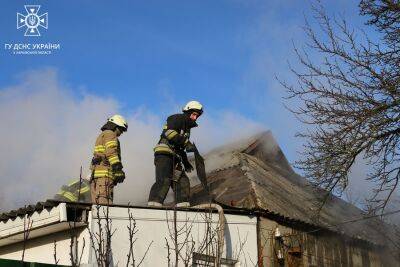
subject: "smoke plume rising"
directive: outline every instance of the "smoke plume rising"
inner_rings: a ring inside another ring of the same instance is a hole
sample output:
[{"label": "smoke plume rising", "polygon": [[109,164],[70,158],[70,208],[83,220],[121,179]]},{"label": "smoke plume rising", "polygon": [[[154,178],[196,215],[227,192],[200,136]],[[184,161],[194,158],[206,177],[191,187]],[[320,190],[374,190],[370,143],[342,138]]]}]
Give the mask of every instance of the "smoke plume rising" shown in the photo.
[{"label": "smoke plume rising", "polygon": [[[150,187],[154,181],[153,148],[158,139],[165,118],[145,108],[138,108],[128,114],[123,113],[115,99],[86,93],[82,93],[78,96],[60,80],[55,69],[42,69],[21,74],[17,84],[0,89],[0,112],[2,116],[3,128],[0,135],[4,149],[0,156],[0,180],[2,184],[0,191],[1,211],[17,208],[27,204],[32,204],[52,197],[64,183],[71,179],[78,178],[81,165],[83,169],[83,177],[89,174],[89,165],[95,140],[107,117],[116,113],[121,113],[128,119],[129,131],[121,136],[122,158],[127,177],[124,183],[117,186],[115,193],[115,203],[142,204],[146,202]],[[199,121],[200,126],[193,130],[193,138],[201,151],[205,151],[217,145],[240,138],[263,128],[260,124],[229,110],[203,115]],[[180,111],[175,107],[171,107],[171,113]]]}]

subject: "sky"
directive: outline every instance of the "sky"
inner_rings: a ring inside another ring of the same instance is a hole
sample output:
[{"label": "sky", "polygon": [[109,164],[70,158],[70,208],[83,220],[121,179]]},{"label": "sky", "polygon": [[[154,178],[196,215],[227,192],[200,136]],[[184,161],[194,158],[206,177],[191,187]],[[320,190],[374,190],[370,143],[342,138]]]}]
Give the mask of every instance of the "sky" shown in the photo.
[{"label": "sky", "polygon": [[[77,177],[81,166],[86,175],[96,135],[108,116],[119,113],[128,118],[129,130],[121,139],[127,177],[126,183],[117,189],[117,202],[143,203],[154,178],[152,149],[160,133],[162,124],[168,115],[178,112],[188,100],[198,100],[204,105],[205,113],[199,120],[199,128],[193,131],[193,138],[202,153],[220,144],[270,129],[289,160],[293,162],[299,159],[303,141],[295,138],[295,133],[306,129],[284,106],[285,91],[274,76],[290,82],[295,81],[288,69],[288,61],[295,65],[293,45],[303,46],[306,41],[302,28],[305,18],[311,18],[311,1],[252,0],[150,1],[75,1],[14,1],[3,2],[0,20],[0,112],[4,124],[0,135],[4,148],[0,158],[0,180],[5,185],[0,188],[1,209],[13,208],[42,200],[53,195],[66,180]],[[25,28],[16,29],[17,12],[26,15],[25,5],[41,5],[38,14],[48,13],[48,29],[39,27],[41,36],[24,36]],[[329,14],[342,14],[356,27],[363,28],[364,20],[358,16],[358,1],[322,1]],[[61,47],[46,55],[13,54],[16,50],[6,49],[6,45],[31,44],[48,44],[55,44]],[[354,171],[359,178],[365,176],[364,167],[361,162]]]}]

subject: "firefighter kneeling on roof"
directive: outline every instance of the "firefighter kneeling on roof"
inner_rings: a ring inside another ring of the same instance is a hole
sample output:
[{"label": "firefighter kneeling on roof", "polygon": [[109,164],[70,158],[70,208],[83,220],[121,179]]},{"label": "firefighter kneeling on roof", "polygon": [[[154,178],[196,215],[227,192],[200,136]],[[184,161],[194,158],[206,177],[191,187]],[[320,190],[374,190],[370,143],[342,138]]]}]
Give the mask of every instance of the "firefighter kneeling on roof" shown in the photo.
[{"label": "firefighter kneeling on roof", "polygon": [[92,202],[98,204],[112,204],[113,200],[113,190],[114,186],[124,181],[125,175],[121,161],[121,153],[120,144],[118,138],[123,132],[127,131],[128,125],[125,119],[120,115],[114,115],[108,119],[107,123],[102,126],[100,135],[97,137],[94,150],[94,155],[91,164],[92,175],[91,180],[91,188]]},{"label": "firefighter kneeling on roof", "polygon": [[154,161],[156,172],[156,181],[151,188],[148,203],[149,206],[162,206],[171,185],[175,195],[176,207],[186,207],[190,206],[189,201],[189,193],[190,187],[189,180],[185,172],[191,172],[193,167],[188,160],[186,152],[194,152],[195,146],[189,141],[191,128],[197,127],[196,119],[203,113],[203,107],[198,101],[189,101],[183,109],[183,113],[172,115],[167,118],[167,123],[165,124],[158,143],[154,149],[155,158]]},{"label": "firefighter kneeling on roof", "polygon": [[67,184],[62,186],[58,193],[54,196],[54,200],[73,202],[84,202],[89,203],[91,202],[90,185],[88,180],[84,179],[74,179],[76,180],[72,180]]}]

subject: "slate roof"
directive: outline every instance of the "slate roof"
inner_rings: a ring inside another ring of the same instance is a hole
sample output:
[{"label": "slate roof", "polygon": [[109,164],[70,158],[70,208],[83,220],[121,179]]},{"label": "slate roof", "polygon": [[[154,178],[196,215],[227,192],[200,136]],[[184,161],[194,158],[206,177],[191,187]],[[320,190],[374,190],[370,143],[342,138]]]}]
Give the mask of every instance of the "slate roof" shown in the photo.
[{"label": "slate roof", "polygon": [[6,212],[0,214],[0,221],[2,222],[6,222],[6,221],[15,219],[17,217],[22,217],[26,215],[27,214],[31,214],[35,212],[40,212],[45,209],[49,209],[49,210],[55,207],[60,203],[56,201],[54,201],[48,200],[43,202],[39,202],[33,205],[29,205],[15,210],[13,210]]},{"label": "slate roof", "polygon": [[[53,199],[47,199],[49,200],[39,202],[16,209],[1,213],[0,214],[0,222],[6,223],[9,220],[13,220],[18,217],[22,218],[26,215],[31,215],[36,212],[40,214],[44,210],[48,211],[56,207],[61,203],[66,201],[62,201]],[[75,209],[82,210],[84,209],[89,210],[91,207],[91,203],[77,202],[66,202],[68,209]]]},{"label": "slate roof", "polygon": [[[330,196],[317,217],[317,211],[320,206],[321,200],[327,191],[314,187],[304,178],[294,172],[274,138],[270,132],[265,132],[251,138],[215,149],[204,156],[207,169],[207,178],[211,192],[217,202],[227,207],[232,207],[256,211],[262,211],[282,217],[289,221],[295,221],[326,229],[379,245],[387,244],[387,233],[393,233],[394,228],[375,218],[348,223],[356,218],[362,218],[366,215],[356,207],[335,196]],[[199,184],[191,189],[191,200],[192,204],[204,202],[208,199],[207,195]]]}]

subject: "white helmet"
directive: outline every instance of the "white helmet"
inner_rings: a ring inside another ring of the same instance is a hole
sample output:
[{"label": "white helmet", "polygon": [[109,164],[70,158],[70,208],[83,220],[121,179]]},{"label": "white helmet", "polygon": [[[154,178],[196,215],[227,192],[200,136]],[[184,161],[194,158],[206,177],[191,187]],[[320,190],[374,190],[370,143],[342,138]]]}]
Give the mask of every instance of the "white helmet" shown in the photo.
[{"label": "white helmet", "polygon": [[113,123],[121,127],[126,131],[127,131],[128,127],[128,126],[127,122],[123,116],[117,114],[115,115],[111,116],[113,117],[108,118],[108,121]]},{"label": "white helmet", "polygon": [[184,112],[188,112],[192,111],[197,112],[201,115],[203,112],[203,107],[201,103],[197,101],[189,101],[184,107],[182,110]]}]

